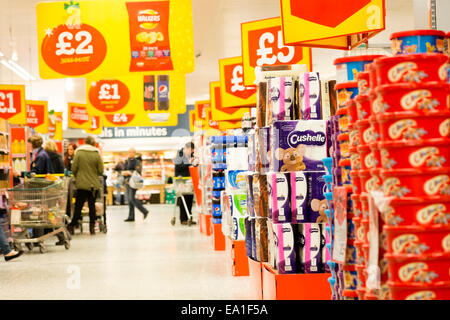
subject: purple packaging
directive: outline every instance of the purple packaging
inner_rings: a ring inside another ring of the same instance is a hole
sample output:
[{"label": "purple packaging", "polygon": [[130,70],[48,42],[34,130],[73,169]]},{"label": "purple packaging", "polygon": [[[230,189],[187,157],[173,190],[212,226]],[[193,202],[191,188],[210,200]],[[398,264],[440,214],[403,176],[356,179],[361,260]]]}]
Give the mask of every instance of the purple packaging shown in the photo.
[{"label": "purple packaging", "polygon": [[332,138],[331,140],[332,136],[331,121],[332,120],[327,120],[327,153],[327,157],[331,157],[333,153],[333,149]]},{"label": "purple packaging", "polygon": [[273,223],[282,223],[291,222],[290,188],[289,186],[290,182],[290,173],[267,173],[268,196],[268,200],[269,216],[272,219]]},{"label": "purple packaging", "polygon": [[270,170],[273,172],[312,171],[321,171],[325,170],[322,160],[327,155],[326,130],[326,121],[322,120],[297,120],[293,121],[274,121],[270,137],[271,145],[271,163]]},{"label": "purple packaging", "polygon": [[257,218],[259,217],[255,218],[255,232],[256,254],[256,259],[254,260],[261,262],[268,262],[268,229],[267,225],[268,219],[266,218]]},{"label": "purple packaging", "polygon": [[326,262],[331,261],[331,255],[327,248],[326,249],[326,245],[330,243],[330,238],[328,233],[325,228],[326,224],[321,223],[323,224],[320,224],[321,236],[321,251],[322,255],[321,260],[322,262],[321,267],[321,272],[324,273],[329,273],[331,272],[330,267]]},{"label": "purple packaging", "polygon": [[268,192],[267,177],[265,174],[261,174],[255,173],[253,176],[253,204],[254,212],[256,217],[262,217],[266,218],[269,216],[268,201]]},{"label": "purple packaging", "polygon": [[299,77],[299,96],[301,108],[301,118],[305,120],[316,119],[322,119],[321,108],[321,88],[320,84],[319,75],[317,72],[307,72]]},{"label": "purple packaging", "polygon": [[253,172],[257,171],[256,170],[255,164],[256,166],[256,140],[255,133],[250,133],[252,134],[248,134],[248,147],[247,145],[248,153],[248,171]]},{"label": "purple packaging", "polygon": [[246,217],[245,220],[245,226],[246,232],[245,239],[245,243],[247,255],[248,257],[252,258],[252,243],[253,245],[252,236],[253,238],[252,229],[252,224],[253,223],[250,221],[254,219],[250,217]]},{"label": "purple packaging", "polygon": [[293,109],[295,94],[294,81],[293,77],[276,77],[268,80],[268,95],[269,99],[267,126],[278,120],[293,120]]},{"label": "purple packaging", "polygon": [[250,224],[251,222],[251,247],[252,253],[251,257],[253,260],[258,261],[257,259],[256,246],[256,219],[251,219]]},{"label": "purple packaging", "polygon": [[265,173],[269,172],[270,165],[269,158],[270,136],[270,127],[265,127],[261,128],[256,128],[256,141],[255,145],[256,149],[256,172]]},{"label": "purple packaging", "polygon": [[253,217],[255,216],[254,207],[254,199],[253,194],[254,196],[253,183],[253,176],[252,174],[248,174],[246,177],[246,182],[247,202],[247,211],[248,215]]},{"label": "purple packaging", "polygon": [[300,268],[302,273],[320,273],[322,268],[321,238],[321,234],[320,225],[316,223],[306,223],[304,224],[299,224],[299,245],[297,249],[298,251]]},{"label": "purple packaging", "polygon": [[328,205],[324,195],[326,191],[326,185],[325,181],[323,177],[326,173],[325,171],[321,172],[307,172],[306,174],[308,182],[308,212],[307,216],[308,222],[315,223],[327,223],[327,217],[325,211],[328,207]]},{"label": "purple packaging", "polygon": [[279,274],[290,274],[297,273],[295,242],[294,232],[293,225],[289,223],[282,223],[273,225],[278,243],[278,267],[277,269]]},{"label": "purple packaging", "polygon": [[307,197],[308,191],[307,180],[306,176],[304,172],[290,172],[291,200],[291,221],[293,224],[302,223],[306,221],[307,215]]}]

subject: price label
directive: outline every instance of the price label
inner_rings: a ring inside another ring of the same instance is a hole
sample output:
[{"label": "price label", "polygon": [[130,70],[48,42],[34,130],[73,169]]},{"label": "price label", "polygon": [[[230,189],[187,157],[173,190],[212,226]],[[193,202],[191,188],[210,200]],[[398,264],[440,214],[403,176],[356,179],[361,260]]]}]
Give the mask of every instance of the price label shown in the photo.
[{"label": "price label", "polygon": [[17,209],[12,209],[11,212],[11,225],[17,225],[21,223],[21,210]]},{"label": "price label", "polygon": [[45,101],[34,101],[26,100],[27,122],[27,126],[34,128],[37,132],[45,134],[48,132],[47,119],[48,121],[48,103]]},{"label": "price label", "polygon": [[26,120],[25,93],[25,87],[18,85],[0,85],[0,118],[7,119],[10,123],[19,124],[25,124]]},{"label": "price label", "polygon": [[281,28],[281,18],[275,18],[255,21],[251,22],[243,23],[241,30],[243,67],[244,79],[244,85],[253,85],[255,80],[254,69],[257,67],[296,64],[306,64],[311,72],[311,52],[309,48],[289,46],[284,45],[283,34]]},{"label": "price label", "polygon": [[209,110],[210,106],[210,101],[208,100],[204,100],[206,101],[196,101],[195,104],[195,110],[196,118],[203,120],[206,120],[207,110]]},{"label": "price label", "polygon": [[88,88],[89,101],[94,107],[100,111],[105,112],[115,112],[120,110],[125,107],[128,103],[130,98],[130,92],[127,86],[122,82],[118,80],[102,80],[91,83],[89,90]]},{"label": "price label", "polygon": [[69,103],[69,122],[68,126],[72,128],[83,128],[88,124],[89,120],[89,115],[86,108],[86,105],[75,104]]},{"label": "price label", "polygon": [[133,120],[135,116],[134,114],[129,114],[117,113],[115,114],[106,114],[105,117],[110,123],[117,125],[124,125],[129,123]]},{"label": "price label", "polygon": [[46,64],[55,71],[64,75],[71,76],[80,76],[91,72],[98,68],[102,63],[106,55],[107,48],[105,39],[99,31],[93,27],[87,24],[82,24],[75,28],[70,28],[65,25],[60,25],[55,28],[46,30],[46,35],[42,43],[41,49],[42,57]]}]

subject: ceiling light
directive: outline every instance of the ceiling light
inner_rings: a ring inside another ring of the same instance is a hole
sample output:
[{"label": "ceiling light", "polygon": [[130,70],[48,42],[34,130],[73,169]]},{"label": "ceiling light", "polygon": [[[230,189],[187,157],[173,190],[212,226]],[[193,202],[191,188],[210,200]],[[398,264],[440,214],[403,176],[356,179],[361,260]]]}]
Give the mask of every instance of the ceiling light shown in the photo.
[{"label": "ceiling light", "polygon": [[18,55],[16,50],[14,50],[12,54],[11,58],[13,61],[17,61],[19,60]]},{"label": "ceiling light", "polygon": [[26,81],[30,80],[28,76],[24,74],[12,66],[6,61],[5,60],[1,60],[0,63],[15,73],[21,78]]},{"label": "ceiling light", "polygon": [[35,78],[29,73],[15,62],[10,59],[8,62],[9,62],[9,64],[16,68],[16,69],[26,75],[29,79],[30,80],[36,80],[36,78]]}]

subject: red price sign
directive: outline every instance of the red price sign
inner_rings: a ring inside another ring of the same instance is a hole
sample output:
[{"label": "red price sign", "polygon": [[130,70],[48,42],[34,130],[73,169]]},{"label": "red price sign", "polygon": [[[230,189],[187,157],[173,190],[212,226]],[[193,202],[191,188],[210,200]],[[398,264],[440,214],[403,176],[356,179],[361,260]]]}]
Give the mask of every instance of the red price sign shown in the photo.
[{"label": "red price sign", "polygon": [[106,55],[107,49],[106,41],[100,32],[92,26],[86,24],[82,24],[77,28],[70,28],[65,25],[60,25],[53,29],[46,30],[46,35],[42,43],[41,49],[42,57],[46,64],[55,71],[64,75],[71,76],[80,76],[91,72],[98,68],[102,63]]},{"label": "red price sign", "polygon": [[21,85],[0,85],[0,118],[5,119],[14,124],[26,124],[26,118],[25,95],[25,87]]},{"label": "red price sign", "polygon": [[239,98],[243,99],[247,99],[256,93],[256,86],[244,86],[243,72],[243,68],[242,63],[235,63],[237,64],[226,65],[224,66],[225,86],[225,91],[230,94]]},{"label": "red price sign", "polygon": [[244,23],[241,26],[242,51],[244,80],[244,85],[253,85],[255,80],[255,75],[254,71],[255,67],[283,65],[296,64],[306,64],[311,72],[311,50],[307,48],[288,46],[284,46],[283,36],[281,28],[281,19],[278,17],[276,18],[261,20]]},{"label": "red price sign", "polygon": [[196,101],[195,106],[196,119],[197,118],[198,118],[202,120],[206,120],[206,111],[209,107],[210,109],[210,101],[208,100],[204,100],[206,101]]},{"label": "red price sign", "polygon": [[[48,107],[46,101],[28,101],[26,106],[27,110],[27,126],[37,129],[39,127],[47,123],[48,113]],[[47,127],[42,129],[46,132],[42,132],[37,130],[35,130],[41,133],[47,133]]]},{"label": "red price sign", "polygon": [[106,114],[105,117],[109,122],[115,125],[121,126],[125,125],[129,123],[134,119],[135,115],[133,114],[127,114],[118,113],[114,114]]},{"label": "red price sign", "polygon": [[89,99],[92,105],[97,109],[103,112],[115,112],[121,109],[127,105],[129,101],[130,97],[130,92],[127,86],[122,82],[118,80],[101,80],[92,83],[89,89]]}]

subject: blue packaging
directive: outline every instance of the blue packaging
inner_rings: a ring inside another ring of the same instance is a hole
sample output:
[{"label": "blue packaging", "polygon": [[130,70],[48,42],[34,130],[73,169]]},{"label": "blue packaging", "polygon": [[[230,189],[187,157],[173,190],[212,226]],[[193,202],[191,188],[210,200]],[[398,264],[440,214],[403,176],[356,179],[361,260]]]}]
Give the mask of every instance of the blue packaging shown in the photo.
[{"label": "blue packaging", "polygon": [[212,218],[212,224],[222,224],[222,219],[220,218]]},{"label": "blue packaging", "polygon": [[214,218],[220,218],[222,217],[222,213],[221,209],[220,200],[219,201],[215,200],[213,200],[212,206],[213,210],[212,215]]},{"label": "blue packaging", "polygon": [[435,30],[414,30],[410,31],[407,31],[395,33],[391,35],[392,45],[392,51],[394,55],[410,54],[429,53],[444,53],[444,48],[445,34],[443,31]]}]

